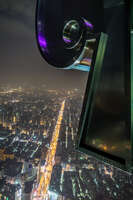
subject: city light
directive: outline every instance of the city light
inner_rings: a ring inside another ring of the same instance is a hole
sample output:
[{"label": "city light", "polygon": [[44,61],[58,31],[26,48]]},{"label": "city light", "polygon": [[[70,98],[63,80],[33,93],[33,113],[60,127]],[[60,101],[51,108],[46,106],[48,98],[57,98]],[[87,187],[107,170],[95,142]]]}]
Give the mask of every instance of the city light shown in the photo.
[{"label": "city light", "polygon": [[49,150],[47,154],[46,161],[44,168],[44,171],[41,177],[38,189],[38,196],[42,196],[42,198],[43,200],[46,196],[47,198],[48,188],[48,187],[50,183],[51,176],[54,163],[54,159],[56,151],[57,144],[58,140],[59,134],[61,123],[63,117],[63,113],[65,104],[65,99],[62,103],[62,104],[58,117],[57,123],[54,131],[53,136],[51,141]]},{"label": "city light", "polygon": [[[75,151],[76,141],[81,110],[82,109],[83,95],[84,91],[81,91],[76,85],[76,88],[67,90],[60,90],[47,89],[30,86],[24,88],[21,85],[21,93],[17,87],[6,86],[0,88],[0,162],[2,167],[0,173],[0,199],[3,200],[4,197],[8,197],[9,200],[21,200],[27,198],[30,200],[66,200],[70,199],[83,200],[83,199],[87,200],[96,199],[99,192],[104,193],[106,199],[123,199],[123,192],[125,188],[125,181],[127,184],[127,190],[131,188],[132,184],[131,179],[129,184],[129,178],[119,171],[116,177],[116,169],[110,166],[106,166],[98,161],[98,162],[85,154]],[[102,150],[107,151],[110,149],[112,151],[116,150],[116,146],[106,145],[100,140],[98,138],[92,141],[93,145],[97,144]],[[129,143],[121,143],[121,149],[125,145],[128,150],[129,147]],[[1,93],[3,91],[14,91],[9,93]],[[18,101],[13,101],[14,99],[18,99]]]}]

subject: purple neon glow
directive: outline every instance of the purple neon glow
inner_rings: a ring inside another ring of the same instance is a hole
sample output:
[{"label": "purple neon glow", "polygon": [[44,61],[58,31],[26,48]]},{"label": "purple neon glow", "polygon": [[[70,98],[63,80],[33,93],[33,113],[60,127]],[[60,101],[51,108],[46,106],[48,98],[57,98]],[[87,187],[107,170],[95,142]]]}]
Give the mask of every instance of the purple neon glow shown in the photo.
[{"label": "purple neon glow", "polygon": [[40,46],[44,48],[47,48],[47,43],[45,38],[40,35],[39,34],[38,38]]},{"label": "purple neon glow", "polygon": [[71,40],[63,37],[64,42],[69,43],[71,42]]},{"label": "purple neon glow", "polygon": [[93,29],[93,25],[89,22],[86,20],[84,20],[86,26],[87,26],[92,29]]},{"label": "purple neon glow", "polygon": [[87,58],[85,58],[82,60],[90,64],[91,64],[92,60],[93,59]]}]

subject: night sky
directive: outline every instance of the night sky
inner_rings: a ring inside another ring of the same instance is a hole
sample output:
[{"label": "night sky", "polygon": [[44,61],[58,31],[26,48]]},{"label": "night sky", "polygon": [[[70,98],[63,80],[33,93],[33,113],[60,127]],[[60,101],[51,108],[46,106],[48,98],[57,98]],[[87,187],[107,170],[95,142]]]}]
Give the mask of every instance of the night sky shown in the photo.
[{"label": "night sky", "polygon": [[[1,0],[0,3],[0,64],[0,82],[21,82],[28,81],[31,83],[35,83],[39,81],[46,83],[47,87],[62,88],[62,86],[67,89],[77,87],[83,89],[88,75],[86,72],[71,70],[66,71],[56,69],[46,63],[44,59],[41,56],[36,43],[35,32],[35,13],[36,1],[31,0],[27,1],[25,0],[21,1],[13,0],[14,1],[6,0]],[[123,37],[124,39],[122,24],[124,23],[122,17],[123,7],[119,13],[116,9],[111,16],[109,10],[105,11],[105,30],[109,35],[108,44],[108,48],[106,52],[105,57],[102,78],[102,83],[101,87],[103,88],[107,87],[109,89],[112,85],[112,77],[116,89],[123,88],[123,75],[120,70],[124,68],[124,54],[125,54],[123,42]],[[123,4],[123,0],[104,0],[104,6],[107,8],[112,7],[116,4]]]},{"label": "night sky", "polygon": [[65,89],[74,88],[84,88],[84,83],[87,77],[87,72],[76,71],[72,70],[68,71],[56,69],[49,65],[45,61],[41,56],[39,51],[37,47],[35,35],[35,1],[31,0],[27,1],[25,0],[21,1],[13,0],[15,1],[5,0],[0,0],[0,36],[1,34],[0,41],[0,61],[1,65],[0,70],[0,82],[4,83],[5,82],[16,82],[20,83],[26,81],[30,83],[42,82],[46,84],[48,88],[60,88],[64,87]]}]

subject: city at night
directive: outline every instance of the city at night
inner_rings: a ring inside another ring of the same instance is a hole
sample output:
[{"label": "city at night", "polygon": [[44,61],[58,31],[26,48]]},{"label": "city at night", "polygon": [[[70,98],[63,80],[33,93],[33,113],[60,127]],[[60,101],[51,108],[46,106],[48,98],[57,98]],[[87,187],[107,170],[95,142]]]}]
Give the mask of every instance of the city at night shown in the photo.
[{"label": "city at night", "polygon": [[[79,137],[79,126],[89,72],[71,69],[67,70],[54,68],[47,63],[39,53],[35,36],[35,16],[36,2],[32,0],[26,1],[27,0],[19,1],[1,0],[0,3],[0,63],[0,142],[0,200],[101,200],[133,200],[133,177],[131,173],[122,170],[97,159],[90,155],[82,152],[77,148],[77,144]],[[112,138],[110,133],[114,130],[121,130],[113,124],[105,126],[103,130],[97,122],[99,130],[95,133],[102,135],[91,136],[92,140],[88,139],[92,146],[96,146],[103,151],[108,151],[117,155],[122,152],[124,159],[130,151],[129,141],[121,140]],[[110,74],[114,75],[109,63],[105,75],[101,77],[102,83],[100,87],[107,91],[110,85],[115,85],[115,91],[119,96],[118,87],[123,92],[123,88],[121,84],[123,77],[119,79],[115,75],[113,82]],[[113,117],[119,110],[119,106],[113,105],[116,109],[115,113],[108,107],[112,104],[106,104],[105,99],[96,98],[96,103],[103,112],[106,107]],[[115,1],[111,0],[105,0],[105,8],[116,7]],[[117,6],[120,6],[121,11],[124,4],[124,0],[117,0]],[[114,68],[118,65],[116,57],[117,52],[114,49]],[[107,65],[107,60],[110,56],[109,51],[107,53],[104,65]],[[92,62],[84,60],[85,65]],[[112,49],[114,48],[110,41],[108,42]],[[106,143],[109,134],[111,139]],[[107,85],[102,84],[106,80]],[[78,1],[77,5],[80,5],[80,1]],[[58,10],[53,14],[57,14]],[[113,13],[117,14],[117,10]],[[120,14],[117,18],[121,18]]]},{"label": "city at night", "polygon": [[[68,200],[99,199],[100,197],[104,199],[120,199],[130,198],[132,195],[132,177],[113,167],[97,161],[93,158],[86,155],[75,150],[76,144],[79,119],[82,106],[83,96],[80,90],[76,88],[72,90],[47,90],[45,85],[40,86],[40,88],[24,85],[13,88],[9,85],[1,86],[0,97],[0,141],[1,183],[1,195],[5,196],[9,199],[29,199],[33,200],[42,199],[48,199],[53,200],[57,199]],[[123,192],[127,189],[127,193]]]}]

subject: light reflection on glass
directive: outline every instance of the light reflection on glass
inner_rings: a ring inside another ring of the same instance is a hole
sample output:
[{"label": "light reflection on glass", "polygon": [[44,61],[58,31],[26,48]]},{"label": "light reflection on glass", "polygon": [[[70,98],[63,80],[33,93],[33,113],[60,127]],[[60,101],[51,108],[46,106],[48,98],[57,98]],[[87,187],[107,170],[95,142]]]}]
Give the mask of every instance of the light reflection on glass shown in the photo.
[{"label": "light reflection on glass", "polygon": [[70,39],[63,37],[63,39],[66,43],[70,43],[72,41]]},{"label": "light reflection on glass", "polygon": [[47,48],[47,43],[45,38],[40,35],[39,34],[38,39],[39,43],[41,47],[46,48]]},{"label": "light reflection on glass", "polygon": [[84,20],[85,25],[91,29],[93,29],[93,25],[88,21],[85,19]]}]

